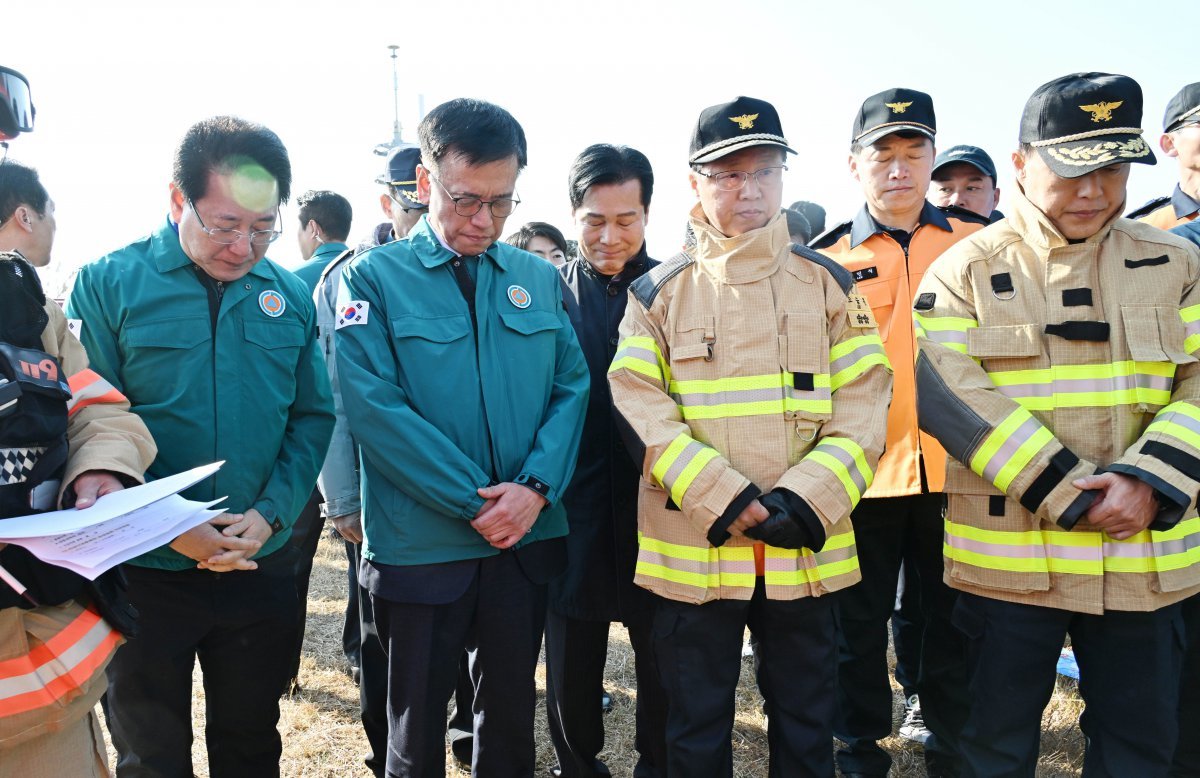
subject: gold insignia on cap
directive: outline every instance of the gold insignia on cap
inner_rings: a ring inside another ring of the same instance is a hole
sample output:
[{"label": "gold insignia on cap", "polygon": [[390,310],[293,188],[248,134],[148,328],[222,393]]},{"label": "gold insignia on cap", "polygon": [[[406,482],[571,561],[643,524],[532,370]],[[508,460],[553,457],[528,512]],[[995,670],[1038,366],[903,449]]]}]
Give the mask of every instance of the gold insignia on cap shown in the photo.
[{"label": "gold insignia on cap", "polygon": [[1107,141],[1088,146],[1075,146],[1048,147],[1044,150],[1053,158],[1062,164],[1076,167],[1098,165],[1142,158],[1150,154],[1150,148],[1140,136],[1124,141]]},{"label": "gold insignia on cap", "polygon": [[758,118],[759,114],[757,113],[752,115],[746,114],[735,117],[729,117],[729,120],[738,124],[739,129],[744,130],[753,129],[754,125],[754,121]]},{"label": "gold insignia on cap", "polygon": [[1121,106],[1123,101],[1115,102],[1100,102],[1096,104],[1078,106],[1081,110],[1091,113],[1093,122],[1111,121],[1112,117],[1112,111]]},{"label": "gold insignia on cap", "polygon": [[886,103],[885,105],[892,110],[893,113],[898,114],[902,114],[906,112],[907,108],[911,106],[914,102],[910,101],[908,102]]}]

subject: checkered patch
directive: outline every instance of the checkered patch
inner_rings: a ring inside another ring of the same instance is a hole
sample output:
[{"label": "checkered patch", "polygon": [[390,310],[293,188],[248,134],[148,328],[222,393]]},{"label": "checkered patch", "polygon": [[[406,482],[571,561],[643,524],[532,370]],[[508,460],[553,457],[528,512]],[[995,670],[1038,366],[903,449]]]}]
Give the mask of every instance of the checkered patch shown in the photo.
[{"label": "checkered patch", "polygon": [[0,485],[11,485],[25,482],[42,454],[46,451],[46,447],[29,447],[27,448],[10,448],[0,449]]}]

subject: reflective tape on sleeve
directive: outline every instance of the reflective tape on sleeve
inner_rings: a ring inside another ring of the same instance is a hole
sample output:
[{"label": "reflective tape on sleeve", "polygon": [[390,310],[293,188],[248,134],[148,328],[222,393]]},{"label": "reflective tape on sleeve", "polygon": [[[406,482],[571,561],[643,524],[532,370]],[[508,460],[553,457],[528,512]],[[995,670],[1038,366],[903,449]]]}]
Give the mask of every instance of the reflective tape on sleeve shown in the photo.
[{"label": "reflective tape on sleeve", "polygon": [[686,420],[728,418],[750,416],[780,414],[790,411],[804,411],[823,414],[832,413],[830,377],[828,373],[809,374],[812,380],[812,390],[796,389],[793,373],[779,373],[705,380],[671,381],[667,390],[679,407],[682,417]]},{"label": "reflective tape on sleeve", "polygon": [[830,351],[830,387],[832,392],[836,392],[839,388],[853,381],[875,365],[882,365],[890,370],[891,366],[886,356],[883,344],[878,335],[866,335],[848,339],[833,345]]},{"label": "reflective tape on sleeve", "polygon": [[868,464],[864,450],[855,442],[847,438],[825,437],[806,455],[803,460],[815,462],[834,474],[847,494],[852,509],[857,504],[873,480],[874,473]]},{"label": "reflective tape on sleeve", "polygon": [[1003,491],[1007,490],[1012,481],[1038,453],[1054,440],[1052,433],[1023,408],[1018,408],[996,427],[990,433],[971,457],[969,464],[970,469]]},{"label": "reflective tape on sleeve", "polygon": [[68,382],[73,396],[67,403],[68,416],[71,416],[89,405],[97,404],[120,403],[126,402],[125,396],[106,380],[90,369],[85,369],[69,377]]},{"label": "reflective tape on sleeve", "polygon": [[1061,408],[1084,407],[1111,407],[1133,404],[1165,405],[1170,403],[1174,380],[1175,365],[1170,362],[1120,362],[1086,365],[1064,365],[1028,370],[989,372],[989,377],[1000,392],[1030,411],[1049,411]]},{"label": "reflective tape on sleeve", "polygon": [[978,327],[978,322],[973,319],[961,317],[933,317],[914,312],[913,316],[916,335],[917,339],[926,339],[963,354],[967,353],[968,330]]},{"label": "reflective tape on sleeve", "polygon": [[676,505],[682,506],[684,497],[689,487],[707,463],[718,456],[715,450],[696,441],[686,434],[680,434],[671,442],[652,467],[652,475],[664,489],[668,491]]},{"label": "reflective tape on sleeve", "polygon": [[1180,310],[1180,316],[1185,325],[1185,338],[1184,347],[1187,352],[1194,355],[1200,350],[1200,305],[1194,305]]},{"label": "reflective tape on sleeve", "polygon": [[[1166,406],[1160,410],[1146,430],[1147,433],[1157,433],[1173,437],[1195,450],[1200,451],[1200,410],[1190,403],[1176,402]],[[1196,473],[1196,480],[1200,480],[1200,473]]]}]

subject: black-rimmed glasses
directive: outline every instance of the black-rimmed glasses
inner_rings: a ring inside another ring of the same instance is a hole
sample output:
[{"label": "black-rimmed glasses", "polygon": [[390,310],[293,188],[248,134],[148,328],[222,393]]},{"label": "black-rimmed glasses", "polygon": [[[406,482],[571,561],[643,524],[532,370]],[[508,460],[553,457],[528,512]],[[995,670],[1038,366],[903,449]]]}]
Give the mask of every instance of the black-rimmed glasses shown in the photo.
[{"label": "black-rimmed glasses", "polygon": [[493,218],[505,218],[511,215],[520,202],[519,198],[499,198],[488,201],[474,196],[453,196],[437,177],[429,175],[442,189],[448,198],[453,202],[455,211],[459,215],[465,217],[471,217],[477,214],[486,203]]}]

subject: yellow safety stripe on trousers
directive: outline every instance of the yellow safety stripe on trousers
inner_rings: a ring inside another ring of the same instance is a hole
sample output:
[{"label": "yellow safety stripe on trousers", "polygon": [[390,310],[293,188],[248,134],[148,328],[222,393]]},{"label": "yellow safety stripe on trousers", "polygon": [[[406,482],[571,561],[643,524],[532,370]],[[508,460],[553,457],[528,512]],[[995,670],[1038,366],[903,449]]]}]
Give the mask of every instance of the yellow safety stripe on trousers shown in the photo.
[{"label": "yellow safety stripe on trousers", "polygon": [[1033,458],[1053,440],[1053,434],[1023,408],[1018,408],[993,429],[970,458],[969,466],[972,471],[994,484],[999,489],[1006,491],[1014,478],[1026,467]]},{"label": "yellow safety stripe on trousers", "polygon": [[830,352],[831,391],[835,392],[841,387],[853,381],[863,374],[873,365],[881,365],[891,371],[891,365],[887,358],[882,341],[878,335],[873,334],[850,338],[832,346]]},{"label": "yellow safety stripe on trousers", "polygon": [[874,473],[868,464],[864,450],[853,440],[837,437],[825,437],[820,440],[817,445],[804,456],[803,460],[815,462],[831,472],[842,485],[850,502],[851,509],[857,505],[862,495],[873,481]]},{"label": "yellow safety stripe on trousers", "polygon": [[1194,305],[1180,310],[1180,316],[1185,325],[1185,338],[1184,347],[1187,352],[1194,355],[1200,350],[1200,305]]},{"label": "yellow safety stripe on trousers", "polygon": [[952,350],[967,354],[968,330],[978,327],[978,322],[970,318],[946,316],[942,317],[924,316],[914,311],[913,317],[915,333],[918,339],[926,339],[940,344]]},{"label": "yellow safety stripe on trousers", "polygon": [[797,586],[815,583],[853,572],[859,568],[855,537],[852,531],[830,537],[821,551],[815,554],[808,549],[795,550],[766,546],[764,564],[764,583],[769,586]]},{"label": "yellow safety stripe on trousers", "polygon": [[638,539],[639,547],[636,574],[702,589],[725,587],[742,587],[753,590],[756,578],[753,546],[698,547],[673,543],[650,537],[639,531]]},{"label": "yellow safety stripe on trousers", "polygon": [[987,530],[955,522],[949,518],[945,521],[944,554],[949,560],[981,568],[1017,573],[1055,573],[1085,575],[1100,575],[1104,573],[1148,573],[1180,569],[1200,562],[1200,518],[1191,517],[1167,532],[1145,530],[1123,541],[1117,541],[1099,532],[1038,530],[1018,531]]},{"label": "yellow safety stripe on trousers", "polygon": [[1190,403],[1184,402],[1176,402],[1166,406],[1159,411],[1152,422],[1146,429],[1146,433],[1155,432],[1173,437],[1195,450],[1200,450],[1200,410]]},{"label": "yellow safety stripe on trousers", "polygon": [[628,336],[621,341],[608,372],[612,373],[622,369],[628,369],[659,381],[665,386],[670,381],[670,368],[654,338],[639,336]]},{"label": "yellow safety stripe on trousers", "polygon": [[1122,361],[1112,363],[1085,365],[1059,365],[1039,369],[989,372],[989,377],[1002,394],[1012,399],[1028,410],[1044,411],[1072,407],[1111,407],[1130,404],[1166,405],[1170,402],[1175,367],[1173,363]]},{"label": "yellow safety stripe on trousers", "polygon": [[790,411],[803,411],[828,414],[832,413],[830,378],[828,373],[813,374],[813,390],[799,390],[795,388],[793,373],[781,373],[702,380],[670,381],[668,391],[678,405],[684,420],[725,418],[780,414]]},{"label": "yellow safety stripe on trousers", "polygon": [[656,461],[652,469],[652,475],[659,484],[670,493],[676,506],[682,506],[685,494],[697,476],[710,461],[718,456],[715,450],[698,442],[684,433],[680,433],[668,446]]}]

